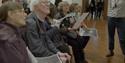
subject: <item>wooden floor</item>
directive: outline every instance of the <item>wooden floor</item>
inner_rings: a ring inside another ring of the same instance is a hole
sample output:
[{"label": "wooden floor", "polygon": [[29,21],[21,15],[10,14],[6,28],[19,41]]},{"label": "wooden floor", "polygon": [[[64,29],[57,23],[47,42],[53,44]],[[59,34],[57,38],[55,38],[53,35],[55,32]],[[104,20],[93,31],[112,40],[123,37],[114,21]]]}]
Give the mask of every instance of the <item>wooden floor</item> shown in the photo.
[{"label": "wooden floor", "polygon": [[[109,58],[107,58],[105,57],[108,52],[108,43],[107,28],[107,21],[105,20],[99,20],[98,22],[97,20],[96,27],[98,31],[98,37],[99,35],[98,41],[94,41],[91,39],[87,45],[86,49],[85,47],[85,51],[86,59],[87,59],[89,63],[125,63],[123,61],[123,57],[119,44],[117,35],[116,33],[116,37],[114,38],[116,38],[115,43],[115,55],[113,57]],[[92,22],[93,21],[87,20],[86,23],[89,27],[93,27]]]}]

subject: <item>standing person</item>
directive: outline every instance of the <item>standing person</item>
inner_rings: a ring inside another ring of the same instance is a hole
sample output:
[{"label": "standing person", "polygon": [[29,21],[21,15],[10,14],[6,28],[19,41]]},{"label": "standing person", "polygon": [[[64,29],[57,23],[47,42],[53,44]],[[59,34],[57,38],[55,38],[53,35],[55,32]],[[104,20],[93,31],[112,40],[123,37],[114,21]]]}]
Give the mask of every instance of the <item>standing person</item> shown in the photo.
[{"label": "standing person", "polygon": [[30,5],[30,10],[32,11],[28,16],[26,20],[27,24],[26,38],[27,44],[29,48],[35,57],[42,57],[40,58],[45,57],[51,56],[55,54],[58,54],[61,60],[63,59],[61,58],[65,58],[67,61],[67,59],[70,60],[70,56],[66,53],[61,53],[54,45],[48,36],[48,32],[50,34],[56,31],[56,28],[50,29],[49,29],[46,19],[45,19],[50,12],[49,7],[49,1],[47,0],[31,0]]},{"label": "standing person", "polygon": [[100,19],[100,18],[102,14],[103,6],[103,2],[100,0],[97,2],[96,8],[97,6],[96,13],[96,18],[99,19]]},{"label": "standing person", "polygon": [[94,19],[95,15],[96,5],[95,0],[91,0],[90,4],[89,5],[89,10],[91,15],[91,19]]},{"label": "standing person", "polygon": [[22,6],[17,3],[11,2],[7,2],[3,4],[2,5],[0,8],[0,63],[30,63],[28,55],[26,48],[25,42],[22,39],[20,33],[20,29],[21,27],[26,25],[25,20],[26,14],[25,14]]},{"label": "standing person", "polygon": [[125,58],[125,11],[124,13],[125,9],[125,0],[109,0],[108,6],[109,4],[108,9],[108,29],[109,43],[109,52],[111,52],[107,55],[106,56],[106,57],[110,57],[114,55],[114,41],[115,29],[117,29],[119,40],[119,41],[121,48],[122,51]]}]

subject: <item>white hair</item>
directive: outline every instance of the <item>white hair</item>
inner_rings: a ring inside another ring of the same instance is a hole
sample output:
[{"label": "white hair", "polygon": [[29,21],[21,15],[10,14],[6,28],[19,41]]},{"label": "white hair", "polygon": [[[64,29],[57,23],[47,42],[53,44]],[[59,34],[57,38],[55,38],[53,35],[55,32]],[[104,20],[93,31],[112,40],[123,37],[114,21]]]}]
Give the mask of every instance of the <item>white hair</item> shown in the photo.
[{"label": "white hair", "polygon": [[38,3],[42,0],[31,0],[29,6],[30,10],[33,11],[34,11],[34,6],[38,4],[40,4]]}]

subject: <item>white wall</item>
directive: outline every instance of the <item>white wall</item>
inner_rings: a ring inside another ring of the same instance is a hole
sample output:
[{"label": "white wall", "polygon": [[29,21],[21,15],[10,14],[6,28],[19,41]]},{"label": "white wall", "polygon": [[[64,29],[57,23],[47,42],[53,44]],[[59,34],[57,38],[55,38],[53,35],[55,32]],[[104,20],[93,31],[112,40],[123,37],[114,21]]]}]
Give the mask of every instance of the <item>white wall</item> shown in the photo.
[{"label": "white wall", "polygon": [[82,5],[82,0],[73,0],[73,3],[79,3],[77,4]]}]

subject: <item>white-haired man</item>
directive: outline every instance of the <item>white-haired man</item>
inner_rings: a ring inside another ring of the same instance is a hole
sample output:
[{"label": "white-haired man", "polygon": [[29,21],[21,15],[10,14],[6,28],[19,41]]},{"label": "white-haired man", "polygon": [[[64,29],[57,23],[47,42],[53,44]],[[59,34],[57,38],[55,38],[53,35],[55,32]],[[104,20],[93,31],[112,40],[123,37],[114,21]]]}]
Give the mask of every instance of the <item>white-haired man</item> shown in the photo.
[{"label": "white-haired man", "polygon": [[55,31],[55,27],[54,29],[49,29],[51,30],[47,31],[49,28],[46,22],[47,22],[45,18],[46,18],[46,16],[50,13],[49,6],[49,1],[47,0],[31,0],[30,5],[30,10],[32,11],[31,14],[30,13],[26,20],[27,22],[27,30],[26,34],[27,38],[26,41],[27,39],[27,43],[29,47],[29,48],[33,54],[34,55],[37,57],[45,57],[50,56],[54,54],[58,54],[61,59],[70,59],[70,56],[66,53],[62,53],[58,50],[56,48],[53,44],[49,37],[48,37],[47,33],[50,33]]}]

